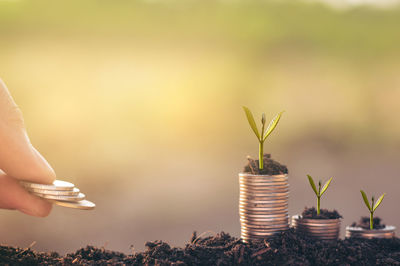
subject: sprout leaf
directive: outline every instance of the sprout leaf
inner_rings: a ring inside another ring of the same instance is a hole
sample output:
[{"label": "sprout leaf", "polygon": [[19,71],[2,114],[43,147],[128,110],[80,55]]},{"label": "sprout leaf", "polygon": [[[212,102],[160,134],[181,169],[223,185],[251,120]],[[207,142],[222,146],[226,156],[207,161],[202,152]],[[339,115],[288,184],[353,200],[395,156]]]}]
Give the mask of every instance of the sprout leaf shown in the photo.
[{"label": "sprout leaf", "polygon": [[259,140],[260,140],[260,135],[257,128],[254,118],[251,112],[247,107],[243,106],[243,108],[245,112],[249,123],[252,129]]},{"label": "sprout leaf", "polygon": [[316,187],[314,182],[311,176],[309,175],[307,175],[307,176],[309,180],[309,182],[313,190],[318,197],[319,195],[319,194]]},{"label": "sprout leaf", "polygon": [[373,211],[377,210],[376,209],[381,203],[386,193],[384,193],[384,194],[380,196],[380,197],[377,201],[373,207]]},{"label": "sprout leaf", "polygon": [[324,185],[320,193],[320,196],[324,195],[323,194],[327,189],[331,182],[333,178],[332,176]]},{"label": "sprout leaf", "polygon": [[[266,139],[272,132],[276,127],[284,111],[282,111],[273,118],[268,126],[266,130],[265,135],[263,135],[263,141],[267,140]],[[263,131],[262,134],[264,133]]]},{"label": "sprout leaf", "polygon": [[362,190],[360,190],[361,193],[364,201],[367,207],[371,212],[372,210],[372,209],[370,205],[367,197],[364,191]]}]

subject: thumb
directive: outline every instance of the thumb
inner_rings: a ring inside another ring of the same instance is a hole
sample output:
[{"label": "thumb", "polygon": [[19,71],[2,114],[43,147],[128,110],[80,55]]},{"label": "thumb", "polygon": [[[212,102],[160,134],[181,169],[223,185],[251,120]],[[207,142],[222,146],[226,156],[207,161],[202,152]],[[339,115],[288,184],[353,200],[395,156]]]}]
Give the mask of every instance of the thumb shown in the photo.
[{"label": "thumb", "polygon": [[14,101],[3,81],[0,78],[0,165],[0,169],[2,170],[8,175],[17,179],[30,181],[38,183],[52,183],[55,179],[55,172],[44,158],[31,144],[25,129],[22,113]]},{"label": "thumb", "polygon": [[52,204],[45,200],[30,193],[21,186],[16,179],[10,177],[0,171],[0,208],[9,209],[17,209],[22,212],[26,214],[39,217],[43,217],[48,216],[52,208]]}]

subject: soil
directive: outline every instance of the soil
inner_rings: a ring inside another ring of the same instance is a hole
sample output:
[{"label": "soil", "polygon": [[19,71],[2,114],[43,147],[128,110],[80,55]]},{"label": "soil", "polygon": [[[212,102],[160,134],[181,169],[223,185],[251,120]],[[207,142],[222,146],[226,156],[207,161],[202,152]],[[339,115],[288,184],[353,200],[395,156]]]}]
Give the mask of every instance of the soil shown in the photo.
[{"label": "soil", "polygon": [[[368,217],[361,217],[359,222],[357,223],[355,222],[350,226],[355,227],[361,227],[361,228],[369,230],[370,228],[370,218]],[[374,217],[373,220],[373,225],[374,229],[383,229],[387,226],[386,225],[381,223],[381,219],[378,217]]]},{"label": "soil", "polygon": [[187,245],[183,248],[172,247],[165,242],[157,241],[146,243],[147,251],[127,255],[90,246],[85,247],[63,257],[56,253],[44,253],[36,252],[30,249],[22,249],[5,246],[0,246],[0,264],[37,265],[400,265],[400,238],[384,239],[349,239],[334,241],[322,241],[309,238],[305,235],[297,233],[294,228],[276,235],[276,237],[263,241],[246,244],[242,243],[240,239],[235,238],[223,232],[211,237],[202,237],[198,238],[195,232]]},{"label": "soil", "polygon": [[326,209],[320,209],[320,213],[321,214],[317,215],[317,210],[315,207],[309,208],[306,207],[303,212],[301,216],[303,217],[301,218],[316,219],[336,219],[343,218],[336,210],[332,211],[330,211]]},{"label": "soil", "polygon": [[259,161],[258,159],[256,160],[250,157],[247,158],[248,162],[243,171],[245,173],[249,173],[257,175],[272,175],[287,174],[288,170],[286,166],[281,164],[277,162],[272,159],[270,154],[264,154],[263,158],[264,166],[264,167],[261,171],[259,168]]}]

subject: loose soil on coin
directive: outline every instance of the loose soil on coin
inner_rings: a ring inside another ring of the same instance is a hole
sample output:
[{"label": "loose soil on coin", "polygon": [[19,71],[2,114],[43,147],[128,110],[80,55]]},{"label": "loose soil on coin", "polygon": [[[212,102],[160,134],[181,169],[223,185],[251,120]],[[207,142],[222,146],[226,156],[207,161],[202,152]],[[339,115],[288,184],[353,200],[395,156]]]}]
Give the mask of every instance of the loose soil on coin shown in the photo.
[{"label": "loose soil on coin", "polygon": [[245,244],[239,239],[222,232],[214,236],[198,238],[195,232],[184,248],[172,247],[167,243],[160,241],[146,243],[147,251],[127,255],[90,246],[85,247],[63,257],[55,253],[44,253],[36,252],[30,249],[22,249],[5,246],[0,246],[0,261],[2,265],[112,265],[400,265],[400,238],[386,239],[349,239],[334,241],[321,241],[310,239],[292,229],[278,234],[275,238],[255,243]]},{"label": "loose soil on coin", "polygon": [[343,217],[335,210],[333,211],[330,211],[326,209],[320,209],[320,213],[321,214],[317,215],[317,210],[315,207],[309,208],[306,207],[302,213],[302,215],[301,213],[302,218],[315,219],[338,219]]},{"label": "loose soil on coin", "polygon": [[[355,227],[361,227],[361,228],[369,230],[370,228],[370,218],[368,217],[361,217],[359,222],[357,223],[355,222],[350,226]],[[383,229],[387,226],[386,225],[381,223],[381,218],[377,217],[374,217],[373,221],[373,225],[374,229]]]},{"label": "loose soil on coin", "polygon": [[272,175],[287,174],[288,170],[286,166],[281,164],[277,162],[272,159],[270,154],[264,154],[263,158],[264,166],[264,167],[261,171],[259,168],[259,160],[251,159],[253,158],[248,157],[248,161],[247,165],[245,165],[243,172],[245,173],[249,173],[257,175]]}]

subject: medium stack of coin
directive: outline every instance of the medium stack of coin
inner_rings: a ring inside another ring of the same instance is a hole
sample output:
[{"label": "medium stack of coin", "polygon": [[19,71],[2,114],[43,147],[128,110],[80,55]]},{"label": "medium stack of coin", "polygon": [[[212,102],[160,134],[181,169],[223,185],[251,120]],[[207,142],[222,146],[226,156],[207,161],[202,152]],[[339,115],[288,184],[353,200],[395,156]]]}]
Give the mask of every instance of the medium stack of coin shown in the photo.
[{"label": "medium stack of coin", "polygon": [[20,181],[20,184],[28,191],[33,194],[37,196],[45,199],[55,204],[66,207],[80,209],[85,210],[89,210],[94,209],[95,205],[94,203],[84,199],[87,197],[82,193],[80,191],[75,185],[69,182],[59,180],[55,180],[52,184],[46,184],[34,183],[26,181]]},{"label": "medium stack of coin", "polygon": [[287,175],[254,175],[240,172],[239,177],[240,190],[239,209],[241,228],[241,237],[244,242],[266,238],[289,228],[288,206],[289,188],[288,179]]},{"label": "medium stack of coin", "polygon": [[317,239],[326,240],[334,240],[338,239],[340,233],[340,229],[341,219],[315,219],[303,218],[298,215],[292,216],[292,226],[298,230],[305,233],[309,236]]}]

